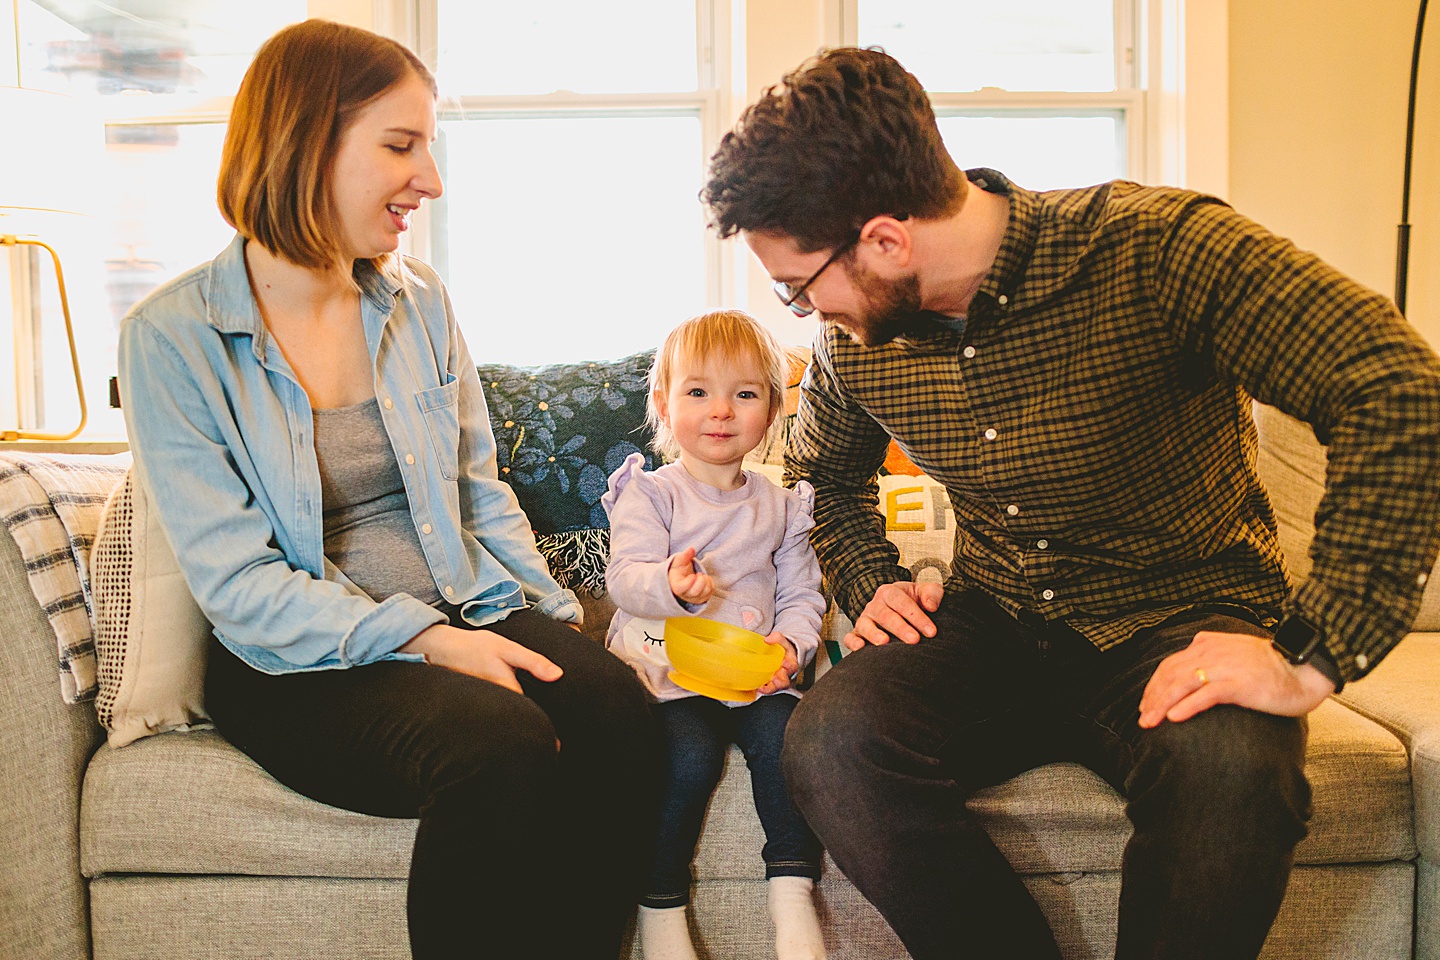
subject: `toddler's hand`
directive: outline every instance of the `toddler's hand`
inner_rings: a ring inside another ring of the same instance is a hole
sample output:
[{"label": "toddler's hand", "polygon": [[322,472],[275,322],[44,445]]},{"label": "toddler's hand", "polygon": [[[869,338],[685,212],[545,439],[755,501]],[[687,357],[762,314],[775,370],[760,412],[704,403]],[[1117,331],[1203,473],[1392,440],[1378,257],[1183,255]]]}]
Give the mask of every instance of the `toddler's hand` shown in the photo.
[{"label": "toddler's hand", "polygon": [[709,575],[697,570],[694,564],[695,551],[693,547],[672,556],[668,568],[668,583],[673,594],[681,601],[691,604],[704,604],[713,594],[713,580]]},{"label": "toddler's hand", "polygon": [[768,694],[791,687],[793,683],[793,676],[799,669],[797,650],[791,641],[778,631],[765,636],[766,643],[780,644],[785,653],[781,665],[771,679],[757,690],[758,695]]}]

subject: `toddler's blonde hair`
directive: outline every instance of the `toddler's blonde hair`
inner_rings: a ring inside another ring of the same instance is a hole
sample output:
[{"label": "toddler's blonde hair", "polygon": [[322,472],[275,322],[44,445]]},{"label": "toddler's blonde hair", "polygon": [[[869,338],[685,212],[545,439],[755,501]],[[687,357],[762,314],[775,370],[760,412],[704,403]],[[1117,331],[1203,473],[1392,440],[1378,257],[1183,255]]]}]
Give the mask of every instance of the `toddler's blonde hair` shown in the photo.
[{"label": "toddler's blonde hair", "polygon": [[646,417],[654,432],[653,449],[672,462],[679,458],[681,450],[672,430],[662,422],[656,398],[667,394],[676,367],[685,362],[718,360],[737,364],[750,363],[757,368],[768,390],[770,425],[761,447],[770,445],[779,427],[790,363],[788,354],[772,334],[746,313],[734,310],[721,310],[691,318],[672,330],[657,351],[650,373]]}]

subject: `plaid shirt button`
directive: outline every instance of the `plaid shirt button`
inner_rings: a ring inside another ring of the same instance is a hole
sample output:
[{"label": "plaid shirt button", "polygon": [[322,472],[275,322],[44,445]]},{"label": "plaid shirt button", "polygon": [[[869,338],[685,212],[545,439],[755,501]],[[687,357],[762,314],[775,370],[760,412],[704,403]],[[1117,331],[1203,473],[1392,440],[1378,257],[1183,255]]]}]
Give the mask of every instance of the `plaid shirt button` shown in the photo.
[{"label": "plaid shirt button", "polygon": [[1044,539],[1041,539],[1036,542],[1036,547],[1040,550],[1044,550],[1048,549],[1049,545],[1048,540]]},{"label": "plaid shirt button", "polygon": [[1007,514],[1012,517],[1020,515],[1020,508],[1015,504],[1010,504],[1005,509]]},{"label": "plaid shirt button", "polygon": [[968,345],[964,347],[962,352],[964,357],[968,359],[974,358],[976,354],[976,350],[974,346]]},{"label": "plaid shirt button", "polygon": [[984,431],[984,437],[988,440],[993,440],[997,438],[998,432],[993,428],[989,428]]},{"label": "plaid shirt button", "polygon": [[1055,592],[1050,589],[1044,589],[1041,594],[1042,599],[1048,601],[1055,599]]}]

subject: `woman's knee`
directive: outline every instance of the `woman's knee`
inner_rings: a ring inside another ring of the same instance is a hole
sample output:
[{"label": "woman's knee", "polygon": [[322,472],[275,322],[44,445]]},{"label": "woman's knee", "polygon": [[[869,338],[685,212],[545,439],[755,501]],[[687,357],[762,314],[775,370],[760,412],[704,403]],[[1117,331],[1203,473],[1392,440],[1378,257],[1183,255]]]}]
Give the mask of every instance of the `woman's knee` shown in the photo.
[{"label": "woman's knee", "polygon": [[512,791],[522,798],[527,791],[544,789],[553,772],[559,747],[556,730],[548,715],[530,699],[499,689],[494,697],[462,696],[437,705],[437,722],[418,734],[425,740],[416,744],[417,761],[426,777],[426,793],[430,795],[462,783],[480,783],[485,790]]},{"label": "woman's knee", "polygon": [[552,683],[544,683],[523,675],[522,681],[527,693],[543,704],[568,726],[603,729],[613,736],[635,736],[649,721],[646,695],[633,668],[598,644],[564,625],[537,616],[521,624],[528,628],[513,639],[550,658],[563,669],[562,677]]}]

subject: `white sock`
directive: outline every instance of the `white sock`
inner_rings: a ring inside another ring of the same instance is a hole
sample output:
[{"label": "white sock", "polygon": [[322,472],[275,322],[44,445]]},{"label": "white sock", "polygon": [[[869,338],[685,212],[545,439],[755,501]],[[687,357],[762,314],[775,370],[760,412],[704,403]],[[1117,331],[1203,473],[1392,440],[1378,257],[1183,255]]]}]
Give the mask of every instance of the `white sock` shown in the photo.
[{"label": "white sock", "polygon": [[825,960],[826,953],[813,897],[814,883],[810,878],[794,876],[782,876],[769,879],[767,883],[769,912],[776,930],[776,951],[778,960]]},{"label": "white sock", "polygon": [[639,909],[638,928],[644,960],[698,960],[689,933],[685,906],[666,908],[652,908],[641,905]]}]

